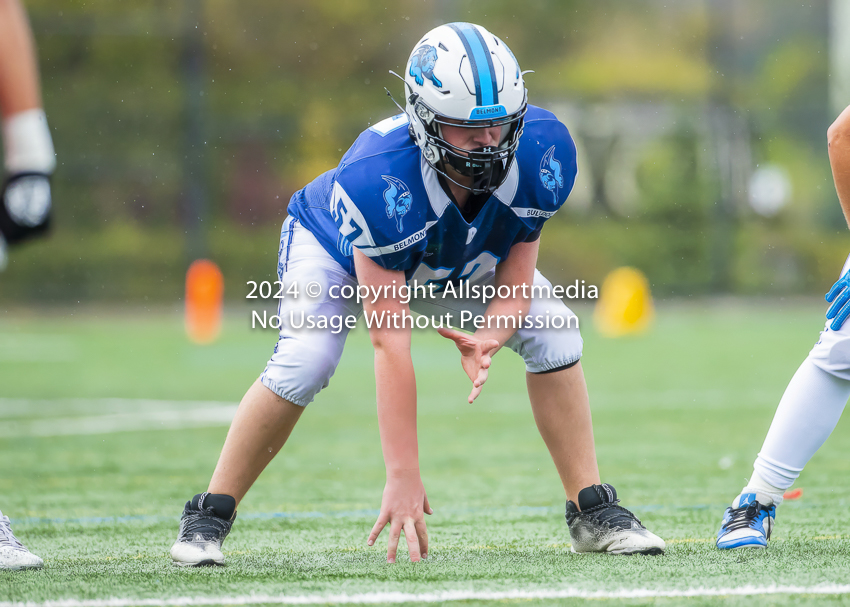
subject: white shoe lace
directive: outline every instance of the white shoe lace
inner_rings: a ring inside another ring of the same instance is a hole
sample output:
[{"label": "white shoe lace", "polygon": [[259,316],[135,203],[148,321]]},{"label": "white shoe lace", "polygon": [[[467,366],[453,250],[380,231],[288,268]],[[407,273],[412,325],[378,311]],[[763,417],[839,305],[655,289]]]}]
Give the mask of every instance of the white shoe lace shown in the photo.
[{"label": "white shoe lace", "polygon": [[18,550],[26,551],[26,549],[16,537],[12,534],[10,519],[5,515],[0,517],[0,547],[6,546]]}]

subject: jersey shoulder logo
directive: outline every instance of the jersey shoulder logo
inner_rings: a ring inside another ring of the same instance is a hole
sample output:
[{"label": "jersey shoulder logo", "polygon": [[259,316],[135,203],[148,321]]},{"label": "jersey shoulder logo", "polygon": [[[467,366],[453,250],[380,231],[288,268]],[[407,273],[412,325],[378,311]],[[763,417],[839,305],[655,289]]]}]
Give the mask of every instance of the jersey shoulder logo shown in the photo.
[{"label": "jersey shoulder logo", "polygon": [[443,86],[440,80],[436,78],[433,72],[438,56],[436,48],[430,45],[423,45],[417,49],[411,58],[411,62],[409,72],[414,78],[417,84],[421,86],[424,85],[425,78],[431,80],[434,85],[439,88]]},{"label": "jersey shoulder logo", "polygon": [[396,177],[386,175],[382,175],[388,186],[382,195],[386,204],[386,213],[388,218],[395,218],[398,231],[402,232],[402,218],[410,210],[412,202],[412,195],[407,185]]},{"label": "jersey shoulder logo", "polygon": [[563,187],[564,183],[562,172],[561,163],[554,157],[555,147],[554,144],[544,155],[540,167],[540,179],[544,187],[553,193],[556,205],[557,205],[559,189]]}]

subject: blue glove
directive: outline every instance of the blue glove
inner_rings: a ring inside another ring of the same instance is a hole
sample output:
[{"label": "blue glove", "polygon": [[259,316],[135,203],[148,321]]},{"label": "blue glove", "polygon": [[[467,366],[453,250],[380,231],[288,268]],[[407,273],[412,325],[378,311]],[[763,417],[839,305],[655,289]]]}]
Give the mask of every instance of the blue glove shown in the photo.
[{"label": "blue glove", "polygon": [[850,314],[850,270],[836,282],[825,296],[826,301],[832,303],[826,314],[826,319],[834,319],[830,326],[834,330],[839,330]]}]

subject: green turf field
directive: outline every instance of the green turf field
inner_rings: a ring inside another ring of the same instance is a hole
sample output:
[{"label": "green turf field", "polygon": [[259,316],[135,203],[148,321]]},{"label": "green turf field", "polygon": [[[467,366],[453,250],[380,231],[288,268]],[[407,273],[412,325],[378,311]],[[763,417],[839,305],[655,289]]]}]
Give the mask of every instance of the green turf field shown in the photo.
[{"label": "green turf field", "polygon": [[[805,594],[847,583],[850,573],[850,430],[845,419],[802,476],[803,499],[782,505],[768,551],[719,553],[712,544],[723,509],[745,481],[785,385],[817,336],[824,308],[820,303],[706,302],[660,306],[654,330],[640,338],[609,340],[595,334],[584,309],[585,370],[589,385],[602,479],[615,485],[624,503],[669,544],[663,557],[572,555],[564,519],[562,489],[527,405],[522,361],[507,350],[498,356],[481,399],[468,406],[468,387],[453,345],[433,333],[416,332],[414,341],[419,397],[422,476],[435,513],[428,521],[431,545],[429,562],[385,564],[386,532],[372,549],[365,542],[380,505],[383,469],[375,414],[371,348],[364,328],[352,333],[341,365],[330,386],[309,409],[282,452],[243,501],[233,533],[225,544],[226,568],[174,569],[167,555],[184,501],[207,487],[233,408],[263,366],[275,340],[274,331],[249,330],[249,312],[232,312],[219,343],[204,348],[187,344],[178,314],[84,310],[71,313],[0,312],[0,509],[11,517],[17,536],[47,563],[42,571],[0,574],[0,605],[66,600],[65,607],[84,605],[181,604],[285,603],[304,596],[327,597],[326,604],[389,599],[388,592],[411,603],[552,605],[572,602],[548,597],[602,593],[593,604],[747,604],[850,603],[849,587],[836,587],[833,594]],[[800,594],[734,595],[747,587],[799,587]],[[128,602],[91,602],[109,598],[136,599]],[[723,596],[709,596],[704,589],[718,589]],[[677,595],[699,589],[692,599]]]}]

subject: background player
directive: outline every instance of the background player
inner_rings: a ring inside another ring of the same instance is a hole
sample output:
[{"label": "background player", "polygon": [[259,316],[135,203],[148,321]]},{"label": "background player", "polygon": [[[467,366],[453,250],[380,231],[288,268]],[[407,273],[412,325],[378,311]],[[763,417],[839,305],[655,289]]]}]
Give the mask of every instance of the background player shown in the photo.
[{"label": "background player", "polygon": [[[283,321],[277,346],[265,370],[241,402],[207,492],[195,496],[186,505],[171,556],[177,565],[224,564],[220,546],[232,526],[237,504],[285,442],[304,408],[328,382],[339,362],[347,332],[296,329],[288,324],[292,311],[327,317],[362,313],[359,303],[327,297],[330,287],[363,285],[380,289],[410,282],[444,285],[465,280],[482,286],[550,285],[535,268],[542,225],[564,203],[576,176],[575,148],[567,129],[549,112],[526,104],[526,89],[517,61],[504,43],[480,26],[457,22],[434,29],[417,44],[407,64],[403,113],[364,131],[337,166],[294,195],[282,231],[278,273],[285,285],[320,283],[322,296],[312,300],[304,297],[281,299],[279,314]],[[460,349],[462,366],[474,384],[468,402],[479,396],[495,352],[505,345],[523,356],[534,419],[555,463],[568,498],[567,515],[574,552],[662,553],[665,542],[645,529],[631,512],[619,506],[614,487],[600,484],[586,387],[580,362],[582,342],[575,321],[571,328],[483,327],[471,335],[447,328],[440,331]],[[402,530],[413,562],[428,555],[428,537],[423,514],[432,513],[420,475],[416,422],[416,387],[410,350],[411,328],[390,328],[385,324],[369,328],[375,356],[379,428],[387,474],[380,514],[368,539],[370,546],[389,524],[388,562],[394,562]],[[530,299],[515,290],[510,298],[495,298],[487,304],[458,297],[413,300],[390,296],[364,303],[366,315],[409,317],[411,309],[433,318],[451,313],[456,323],[462,309],[485,319],[519,314],[568,320],[573,315],[560,299]]]},{"label": "background player", "polygon": [[[850,326],[842,327],[850,311],[850,256],[840,277],[825,298],[833,304],[827,312],[827,323],[818,341],[791,380],[780,402],[762,448],[757,457],[751,479],[726,511],[717,538],[717,548],[765,548],[775,522],[776,508],[782,503],[784,491],[792,485],[810,459],[825,442],[838,422],[850,395]],[[844,216],[850,227],[850,106],[841,113],[828,130],[828,152],[836,189]]]},{"label": "background player", "polygon": [[[32,34],[24,11],[18,0],[0,0],[0,112],[2,119],[5,175],[0,208],[0,271],[5,267],[7,260],[7,244],[15,244],[42,232],[47,228],[51,203],[49,177],[55,166],[54,151],[41,100],[37,66]],[[38,568],[44,565],[42,559],[28,551],[12,533],[9,518],[0,513],[0,569]]]},{"label": "background player", "polygon": [[36,57],[32,34],[23,8],[18,0],[0,0],[0,113],[2,117],[5,173],[0,211],[0,269],[5,267],[7,259],[7,245],[14,245],[44,232],[49,224],[51,201],[49,178],[55,167],[54,149],[42,105]]}]

